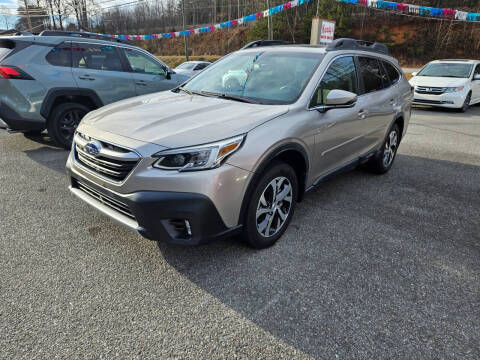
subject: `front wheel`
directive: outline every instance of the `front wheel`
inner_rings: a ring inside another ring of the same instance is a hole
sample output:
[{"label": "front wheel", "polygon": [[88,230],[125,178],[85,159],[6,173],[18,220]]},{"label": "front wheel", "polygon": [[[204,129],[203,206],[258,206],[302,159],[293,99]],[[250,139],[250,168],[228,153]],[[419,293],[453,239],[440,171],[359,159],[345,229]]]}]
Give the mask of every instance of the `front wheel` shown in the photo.
[{"label": "front wheel", "polygon": [[285,163],[276,162],[265,171],[261,178],[256,184],[255,189],[248,205],[243,236],[246,241],[253,247],[260,249],[266,248],[272,246],[283,234],[287,228],[292,218],[296,204],[296,200],[298,195],[298,182],[296,174],[292,167]]},{"label": "front wheel", "polygon": [[67,149],[71,147],[75,131],[81,120],[90,110],[88,107],[78,103],[65,103],[56,107],[53,111],[48,123],[48,134],[56,144]]},{"label": "front wheel", "polygon": [[459,110],[460,110],[460,112],[464,113],[469,110],[471,99],[471,93],[468,93],[468,94],[462,106]]},{"label": "front wheel", "polygon": [[400,141],[400,131],[398,125],[394,124],[389,131],[380,151],[367,163],[367,168],[372,172],[378,174],[383,174],[389,171],[392,166],[395,159]]}]

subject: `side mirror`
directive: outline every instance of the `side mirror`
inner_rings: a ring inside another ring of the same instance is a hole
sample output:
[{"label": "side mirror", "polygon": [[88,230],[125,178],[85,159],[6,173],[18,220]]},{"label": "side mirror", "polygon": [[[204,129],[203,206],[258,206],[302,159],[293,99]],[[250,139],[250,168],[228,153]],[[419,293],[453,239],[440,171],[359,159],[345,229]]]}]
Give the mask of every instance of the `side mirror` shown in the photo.
[{"label": "side mirror", "polygon": [[479,81],[480,79],[480,74],[475,74],[473,78],[474,81]]},{"label": "side mirror", "polygon": [[410,75],[413,77],[417,76],[418,73],[416,72],[414,72]]},{"label": "side mirror", "polygon": [[173,69],[167,68],[165,69],[166,73],[166,78],[167,80],[171,80],[171,75],[176,74],[175,71],[171,70]]},{"label": "side mirror", "polygon": [[326,101],[326,105],[329,106],[347,106],[354,105],[357,100],[357,94],[348,91],[340,90],[333,90],[328,93]]},{"label": "side mirror", "polygon": [[330,91],[327,96],[326,101],[326,105],[319,105],[310,110],[317,110],[321,112],[325,112],[332,109],[346,108],[350,108],[354,107],[356,103],[358,98],[357,94],[347,91],[335,89]]}]

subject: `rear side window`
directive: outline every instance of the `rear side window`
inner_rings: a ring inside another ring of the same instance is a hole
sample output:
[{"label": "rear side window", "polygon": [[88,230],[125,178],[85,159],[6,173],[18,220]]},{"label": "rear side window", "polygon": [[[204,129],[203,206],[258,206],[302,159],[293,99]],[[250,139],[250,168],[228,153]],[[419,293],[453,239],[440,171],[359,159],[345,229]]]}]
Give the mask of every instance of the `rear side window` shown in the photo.
[{"label": "rear side window", "polygon": [[84,44],[72,44],[72,66],[75,68],[110,71],[123,71],[123,69],[119,54],[116,47],[108,45]]},{"label": "rear side window", "polygon": [[385,72],[378,59],[366,57],[359,57],[359,61],[363,80],[365,93],[375,92],[382,89],[387,86],[388,82],[387,74]]},{"label": "rear side window", "polygon": [[392,65],[389,63],[384,61],[383,64],[388,75],[389,81],[389,85],[392,85],[398,82],[400,78],[400,74],[396,68]]},{"label": "rear side window", "polygon": [[0,60],[7,56],[15,47],[15,42],[8,39],[0,39]]},{"label": "rear side window", "polygon": [[310,107],[313,107],[321,105],[325,105],[328,94],[331,90],[345,90],[353,93],[357,93],[357,80],[355,64],[353,57],[343,57],[336,60],[330,65],[310,103]]},{"label": "rear side window", "polygon": [[203,64],[198,64],[195,68],[194,70],[201,70],[207,67],[209,65],[207,64],[201,63]]},{"label": "rear side window", "polygon": [[47,62],[54,66],[67,67],[71,67],[72,62],[72,58],[71,47],[70,43],[64,43],[56,47],[51,50],[46,57]]}]

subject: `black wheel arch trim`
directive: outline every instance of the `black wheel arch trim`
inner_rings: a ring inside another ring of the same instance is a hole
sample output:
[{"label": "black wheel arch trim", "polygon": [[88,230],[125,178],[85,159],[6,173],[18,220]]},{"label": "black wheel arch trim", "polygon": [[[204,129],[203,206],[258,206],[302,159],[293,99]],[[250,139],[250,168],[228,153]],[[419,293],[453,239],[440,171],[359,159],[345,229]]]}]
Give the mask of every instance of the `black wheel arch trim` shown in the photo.
[{"label": "black wheel arch trim", "polygon": [[268,153],[253,172],[254,174],[250,180],[243,198],[239,218],[239,225],[242,225],[244,221],[249,200],[254,192],[254,187],[260,177],[275,158],[279,157],[283,153],[293,150],[301,154],[304,160],[305,170],[305,184],[299,184],[303,190],[298,192],[297,199],[298,202],[302,200],[306,189],[307,175],[309,171],[309,161],[308,154],[304,147],[298,143],[292,142],[288,143],[285,143],[275,148]]},{"label": "black wheel arch trim", "polygon": [[63,96],[78,96],[87,97],[93,103],[96,108],[100,108],[104,105],[97,93],[93,89],[73,88],[51,88],[47,93],[44,100],[41,108],[40,113],[47,120],[51,112],[56,99]]}]

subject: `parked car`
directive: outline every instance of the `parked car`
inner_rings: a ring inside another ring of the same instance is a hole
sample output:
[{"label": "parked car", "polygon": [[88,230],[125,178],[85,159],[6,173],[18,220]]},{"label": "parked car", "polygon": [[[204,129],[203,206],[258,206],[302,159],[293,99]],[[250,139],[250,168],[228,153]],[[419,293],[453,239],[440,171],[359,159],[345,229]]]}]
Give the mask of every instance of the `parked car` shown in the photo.
[{"label": "parked car", "polygon": [[463,112],[467,111],[470,106],[475,104],[480,103],[480,61],[474,60],[437,60],[427,64],[420,72],[414,73],[410,83],[415,88],[415,94],[413,103],[416,105],[425,105],[459,109]]},{"label": "parked car", "polygon": [[182,74],[191,77],[197,74],[203,70],[211,64],[210,62],[200,61],[189,61],[181,64],[174,69],[178,74]]},{"label": "parked car", "polygon": [[37,36],[17,36],[0,38],[0,127],[26,132],[39,132],[47,128],[49,134],[57,144],[69,148],[73,138],[74,132],[82,117],[90,111],[119,100],[141,95],[172,89],[183,83],[188,77],[174,72],[165,64],[149,53],[137,47],[121,42],[114,42],[93,37],[89,34],[54,31],[45,31]]},{"label": "parked car", "polygon": [[[381,44],[359,45],[354,39],[339,39],[326,48],[306,46],[274,46],[242,50],[226,56],[177,89],[118,102],[89,113],[78,127],[66,167],[71,183],[70,190],[82,200],[148,238],[183,244],[195,244],[240,232],[248,243],[258,249],[273,245],[286,230],[296,206],[306,193],[334,173],[363,164],[378,175],[389,171],[409,122],[413,93],[396,60],[390,56],[387,47]],[[225,75],[239,68],[249,69],[249,76],[236,87],[227,87],[221,82]]]}]

